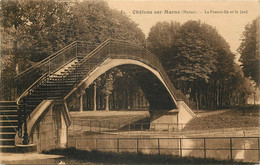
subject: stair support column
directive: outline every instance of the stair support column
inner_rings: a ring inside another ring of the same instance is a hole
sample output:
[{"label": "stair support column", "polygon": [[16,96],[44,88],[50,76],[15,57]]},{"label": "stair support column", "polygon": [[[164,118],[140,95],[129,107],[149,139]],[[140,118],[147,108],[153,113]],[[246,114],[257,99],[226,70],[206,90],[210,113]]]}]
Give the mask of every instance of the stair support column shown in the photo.
[{"label": "stair support column", "polygon": [[24,128],[23,141],[23,145],[28,145],[29,143],[29,139],[27,129],[27,110],[26,106],[23,107],[24,113]]},{"label": "stair support column", "polygon": [[94,81],[94,94],[93,98],[94,96],[93,103],[94,101],[93,107],[93,111],[96,111],[97,109],[97,103],[96,99],[97,101],[96,96],[96,87],[97,89],[96,84]]}]

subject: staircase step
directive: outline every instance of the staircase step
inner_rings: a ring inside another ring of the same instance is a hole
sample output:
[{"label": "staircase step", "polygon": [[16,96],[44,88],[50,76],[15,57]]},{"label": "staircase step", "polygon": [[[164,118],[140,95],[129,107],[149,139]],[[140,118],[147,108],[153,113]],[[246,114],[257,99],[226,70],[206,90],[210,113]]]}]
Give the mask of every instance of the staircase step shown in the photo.
[{"label": "staircase step", "polygon": [[79,80],[77,79],[81,79],[87,74],[81,74],[79,75],[72,75],[68,76],[68,79],[74,79]]},{"label": "staircase step", "polygon": [[27,99],[26,100],[26,104],[30,104],[34,105],[38,104],[42,102],[42,99],[31,100]]},{"label": "staircase step", "polygon": [[[53,88],[49,89],[45,88],[47,89],[41,89],[37,90],[37,92],[48,93],[61,93],[69,91],[71,88],[69,89],[56,88],[56,89]],[[29,97],[35,100],[36,99],[38,98],[33,97]]]},{"label": "staircase step", "polygon": [[17,126],[18,122],[18,120],[0,120],[0,125],[3,126]]},{"label": "staircase step", "polygon": [[17,115],[17,110],[1,110],[0,113],[0,115]]},{"label": "staircase step", "polygon": [[[85,67],[80,67],[78,68],[77,69],[77,70],[84,71],[89,71],[89,68]],[[67,69],[63,70],[65,71],[71,71],[71,69],[69,68]],[[74,70],[73,69],[73,71],[74,71]]]},{"label": "staircase step", "polygon": [[75,79],[72,79],[68,77],[69,78],[64,79],[64,81],[58,81],[52,80],[48,82],[48,84],[53,83],[60,83],[58,84],[62,83],[69,84],[74,84],[75,83]]},{"label": "staircase step", "polygon": [[16,132],[16,131],[18,127],[19,126],[0,126],[0,132]]},{"label": "staircase step", "polygon": [[26,101],[30,100],[37,101],[42,101],[42,98],[40,97],[34,97],[30,95],[26,97]]},{"label": "staircase step", "polygon": [[40,103],[36,103],[26,102],[26,108],[29,108],[31,111],[31,109],[35,109]]},{"label": "staircase step", "polygon": [[[45,92],[47,93],[36,92],[32,94],[31,93],[30,98],[35,97],[35,99],[28,100],[30,101],[37,102],[41,102],[43,100],[47,99],[47,97],[58,97],[62,96],[64,92],[53,92],[55,93],[47,92],[49,93]],[[36,99],[37,98],[39,99]]]},{"label": "staircase step", "polygon": [[0,101],[0,106],[4,106],[13,105],[17,105],[15,101]]},{"label": "staircase step", "polygon": [[65,85],[61,86],[57,84],[49,83],[51,84],[46,84],[41,86],[41,88],[59,88],[57,87],[62,88],[70,88],[74,86],[75,85]]},{"label": "staircase step", "polygon": [[[63,79],[66,79],[71,76],[76,76],[76,74],[74,73],[70,73],[72,74],[62,75],[57,75],[57,78],[62,78],[63,75]],[[81,75],[85,75],[87,73],[84,73],[79,70],[77,74],[77,76]]]},{"label": "staircase step", "polygon": [[0,132],[0,139],[14,139],[16,134],[16,132]]},{"label": "staircase step", "polygon": [[41,86],[40,85],[39,90],[54,90],[58,89],[67,90],[71,88],[73,86],[58,86],[60,85],[54,86],[49,86],[43,85],[45,86]]},{"label": "staircase step", "polygon": [[15,145],[15,139],[0,139],[0,145],[6,146],[7,145]]},{"label": "staircase step", "polygon": [[0,115],[0,120],[17,120],[18,116],[19,115]]},{"label": "staircase step", "polygon": [[46,84],[51,85],[61,85],[70,86],[74,85],[74,83],[60,82],[52,81],[54,82],[49,82]]},{"label": "staircase step", "polygon": [[34,92],[39,93],[60,93],[68,91],[67,89],[43,89],[45,90],[41,89],[38,89],[38,90]]},{"label": "staircase step", "polygon": [[0,105],[0,111],[3,110],[12,110],[17,109],[17,105],[8,105],[4,106]]},{"label": "staircase step", "polygon": [[74,71],[76,69],[80,69],[78,70],[84,69],[88,69],[89,70],[96,66],[96,64],[84,65],[84,64],[80,66],[74,66],[68,67],[69,70],[73,70]]},{"label": "staircase step", "polygon": [[0,145],[0,151],[3,152],[12,153],[16,151],[15,145]]},{"label": "staircase step", "polygon": [[52,98],[55,99],[53,98],[58,98],[63,97],[59,94],[45,95],[41,93],[34,93],[29,96],[31,97],[37,97],[43,99]]}]

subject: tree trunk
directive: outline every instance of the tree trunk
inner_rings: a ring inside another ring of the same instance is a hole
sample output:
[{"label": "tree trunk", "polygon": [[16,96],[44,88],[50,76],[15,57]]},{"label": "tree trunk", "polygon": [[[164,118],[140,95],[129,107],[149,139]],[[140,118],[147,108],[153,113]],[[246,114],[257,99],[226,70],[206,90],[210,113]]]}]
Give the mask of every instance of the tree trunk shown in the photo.
[{"label": "tree trunk", "polygon": [[109,111],[109,95],[106,95],[106,109],[104,110]]}]

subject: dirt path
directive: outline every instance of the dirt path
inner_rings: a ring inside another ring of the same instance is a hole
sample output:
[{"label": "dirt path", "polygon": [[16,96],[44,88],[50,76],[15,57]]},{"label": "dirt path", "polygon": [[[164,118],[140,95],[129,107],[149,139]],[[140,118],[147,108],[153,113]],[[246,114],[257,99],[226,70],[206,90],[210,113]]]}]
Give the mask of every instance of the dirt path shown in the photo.
[{"label": "dirt path", "polygon": [[203,117],[207,116],[220,114],[230,111],[230,109],[226,109],[222,110],[217,110],[211,111],[205,110],[201,110],[197,116],[199,117]]},{"label": "dirt path", "polygon": [[[33,164],[56,164],[57,160],[55,159],[59,159],[64,157],[60,155],[51,155],[35,153],[0,153],[0,165],[1,163],[5,164],[27,164],[25,163],[29,161]],[[24,160],[24,163],[23,162]]]}]

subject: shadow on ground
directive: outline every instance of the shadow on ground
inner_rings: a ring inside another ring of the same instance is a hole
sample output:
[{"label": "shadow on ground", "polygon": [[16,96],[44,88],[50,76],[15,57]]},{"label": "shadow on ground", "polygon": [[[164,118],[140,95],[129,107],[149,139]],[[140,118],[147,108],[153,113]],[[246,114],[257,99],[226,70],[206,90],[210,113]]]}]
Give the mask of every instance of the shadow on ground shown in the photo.
[{"label": "shadow on ground", "polygon": [[158,155],[150,154],[136,153],[124,152],[118,153],[110,152],[92,151],[88,151],[78,150],[74,148],[63,149],[65,150],[58,149],[49,151],[43,153],[48,154],[53,154],[64,155],[64,158],[65,157],[63,161],[67,164],[72,164],[89,163],[100,164],[98,163],[105,164],[247,164],[249,163],[236,162],[229,160],[225,161],[221,160],[211,159],[193,158],[187,157],[182,158],[177,156],[169,155]]}]

